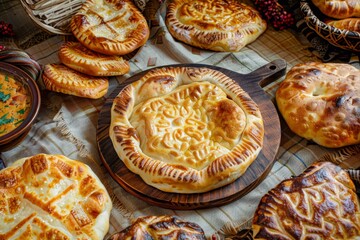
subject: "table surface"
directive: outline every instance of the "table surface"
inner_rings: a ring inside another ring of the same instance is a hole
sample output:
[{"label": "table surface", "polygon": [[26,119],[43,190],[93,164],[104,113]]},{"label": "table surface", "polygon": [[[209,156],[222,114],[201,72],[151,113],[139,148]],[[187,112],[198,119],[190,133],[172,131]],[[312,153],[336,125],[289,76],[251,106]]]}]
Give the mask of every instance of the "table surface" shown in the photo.
[{"label": "table surface", "polygon": [[[263,195],[281,181],[290,177],[301,173],[316,160],[327,157],[343,155],[338,163],[345,168],[358,168],[360,164],[360,158],[354,154],[345,154],[349,148],[341,149],[328,149],[306,140],[296,135],[290,131],[285,123],[281,120],[281,139],[280,146],[275,158],[276,160],[268,176],[252,191],[234,202],[218,207],[194,210],[172,210],[151,205],[129,194],[117,183],[113,180],[102,163],[99,154],[96,141],[96,130],[99,113],[107,98],[114,89],[128,78],[139,72],[155,67],[172,64],[191,63],[207,64],[228,69],[243,74],[249,73],[270,62],[277,59],[284,59],[287,63],[287,71],[296,64],[311,61],[321,61],[313,47],[304,36],[294,29],[281,31],[274,30],[271,26],[255,41],[236,53],[223,52],[219,53],[200,50],[175,41],[167,31],[163,21],[164,9],[164,4],[159,11],[157,22],[152,28],[151,37],[147,42],[130,61],[131,71],[123,76],[111,77],[108,94],[103,98],[96,100],[82,98],[42,90],[42,103],[40,112],[30,132],[20,145],[10,150],[1,153],[0,157],[8,165],[20,158],[42,153],[53,154],[61,154],[88,164],[99,177],[106,187],[113,200],[113,208],[110,220],[109,235],[121,230],[126,227],[137,217],[147,215],[177,215],[186,220],[198,223],[204,230],[208,237],[231,233],[244,227],[248,227],[258,203]],[[34,24],[25,12],[19,0],[6,0],[0,2],[0,19],[12,23],[16,34],[15,38],[9,39],[0,39],[1,44],[19,48],[25,51],[42,66],[46,64],[59,62],[57,53],[62,43],[66,40],[64,36],[49,34]],[[283,76],[262,89],[273,99],[278,85],[283,79]],[[358,56],[354,54],[345,60],[360,69]],[[332,61],[345,61],[334,58]]]}]

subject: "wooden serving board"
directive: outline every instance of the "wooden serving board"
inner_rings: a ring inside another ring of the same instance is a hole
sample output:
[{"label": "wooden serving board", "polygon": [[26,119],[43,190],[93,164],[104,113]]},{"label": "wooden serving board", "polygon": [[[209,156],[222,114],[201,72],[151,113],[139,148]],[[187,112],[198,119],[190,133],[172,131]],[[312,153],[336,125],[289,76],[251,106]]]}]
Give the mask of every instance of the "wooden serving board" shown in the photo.
[{"label": "wooden serving board", "polygon": [[126,191],[150,204],[166,208],[184,210],[206,208],[218,206],[229,203],[243,196],[255,187],[266,177],[272,166],[275,160],[275,156],[279,148],[281,135],[280,122],[276,109],[269,97],[261,87],[285,74],[286,64],[284,60],[280,59],[272,62],[248,74],[241,74],[222,68],[214,66],[198,64],[190,64],[170,65],[174,66],[199,67],[206,67],[220,71],[236,81],[251,97],[259,106],[264,122],[265,129],[264,146],[257,158],[249,167],[245,173],[233,183],[217,189],[208,192],[195,194],[188,194],[168,193],[157,189],[145,183],[140,177],[129,170],[118,157],[116,153],[109,135],[109,128],[111,116],[111,109],[113,101],[123,87],[141,78],[147,71],[142,72],[131,77],[113,91],[105,103],[99,115],[97,130],[97,140],[99,152],[102,160],[107,169],[111,175]]}]

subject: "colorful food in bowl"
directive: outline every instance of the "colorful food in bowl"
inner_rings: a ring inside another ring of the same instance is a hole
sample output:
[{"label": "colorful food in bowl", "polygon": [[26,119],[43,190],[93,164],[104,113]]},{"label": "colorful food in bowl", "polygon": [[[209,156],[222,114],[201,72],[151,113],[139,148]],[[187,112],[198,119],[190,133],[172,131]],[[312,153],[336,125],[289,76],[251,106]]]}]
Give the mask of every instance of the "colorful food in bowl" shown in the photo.
[{"label": "colorful food in bowl", "polygon": [[39,111],[41,98],[38,86],[32,78],[16,66],[9,64],[0,62],[0,151],[11,146],[16,142],[18,142],[22,136],[26,135],[30,128]]}]

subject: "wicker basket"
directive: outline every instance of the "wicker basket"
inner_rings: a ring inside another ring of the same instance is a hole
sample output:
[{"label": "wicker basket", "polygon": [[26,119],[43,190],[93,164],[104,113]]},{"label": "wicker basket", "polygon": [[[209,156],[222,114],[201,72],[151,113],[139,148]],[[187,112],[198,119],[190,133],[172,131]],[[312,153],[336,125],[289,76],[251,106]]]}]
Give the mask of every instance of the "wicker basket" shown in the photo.
[{"label": "wicker basket", "polygon": [[342,49],[356,52],[360,52],[360,33],[358,32],[343,30],[330,26],[322,21],[327,18],[309,1],[307,0],[300,0],[300,8],[304,16],[305,21],[309,27],[311,29],[317,33],[321,37],[326,40],[331,44]]},{"label": "wicker basket", "polygon": [[72,34],[69,28],[69,23],[72,17],[80,8],[82,4],[85,0],[20,0],[22,5],[25,9],[30,18],[39,26],[43,29],[51,33],[63,35],[70,35]]}]

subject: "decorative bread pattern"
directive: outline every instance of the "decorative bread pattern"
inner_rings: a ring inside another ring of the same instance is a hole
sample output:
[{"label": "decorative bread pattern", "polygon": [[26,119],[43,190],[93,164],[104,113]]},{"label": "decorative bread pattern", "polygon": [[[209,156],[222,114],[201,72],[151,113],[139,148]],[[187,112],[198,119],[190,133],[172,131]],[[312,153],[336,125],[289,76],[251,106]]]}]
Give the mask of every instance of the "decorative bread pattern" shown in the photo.
[{"label": "decorative bread pattern", "polygon": [[21,159],[10,166],[0,171],[0,239],[33,239],[63,239],[76,240],[81,239],[102,240],[109,228],[109,218],[112,204],[106,189],[98,178],[88,166],[78,161],[71,160],[61,155],[52,155],[41,154]]},{"label": "decorative bread pattern", "polygon": [[132,225],[120,232],[112,236],[109,240],[121,240],[144,239],[163,239],[170,240],[189,239],[204,240],[206,239],[203,230],[200,226],[195,223],[187,222],[182,220],[176,216],[165,216],[153,216],[139,217]]},{"label": "decorative bread pattern", "polygon": [[283,240],[312,239],[359,239],[360,233],[360,208],[354,184],[347,173],[339,167],[329,162],[317,162],[312,165],[302,174],[297,177],[285,180],[267,193],[262,198],[255,213],[252,226],[254,239],[279,239]]},{"label": "decorative bread pattern", "polygon": [[71,29],[75,37],[86,47],[92,50],[103,54],[114,55],[125,55],[135,50],[145,44],[149,36],[150,31],[148,26],[146,20],[136,7],[131,0],[86,0],[86,1],[81,8],[72,18],[70,24]]},{"label": "decorative bread pattern", "polygon": [[255,9],[236,0],[202,0],[198,1],[184,0],[172,0],[167,7],[166,20],[166,24],[169,31],[173,37],[190,45],[205,49],[216,51],[238,51],[248,44],[252,42],[262,34],[267,29],[266,21],[262,19],[260,14]]},{"label": "decorative bread pattern", "polygon": [[106,94],[108,90],[109,83],[107,77],[95,77],[84,74],[69,68],[62,64],[45,64],[42,76],[43,82],[47,90],[64,93],[67,94],[82,97],[95,99],[100,98]]},{"label": "decorative bread pattern", "polygon": [[335,27],[339,29],[345,30],[352,31],[360,32],[360,18],[347,18],[345,19],[339,20],[335,20],[327,22],[328,25]]},{"label": "decorative bread pattern", "polygon": [[360,70],[348,64],[330,63],[319,63],[313,62],[294,66],[288,73],[285,79],[280,85],[276,93],[276,100],[278,108],[291,130],[300,136],[313,141],[323,146],[333,148],[356,144],[360,143]]},{"label": "decorative bread pattern", "polygon": [[360,17],[360,1],[358,0],[311,0],[314,4],[321,12],[327,16],[338,19],[341,19],[355,17]]},{"label": "decorative bread pattern", "polygon": [[255,159],[263,146],[264,127],[259,108],[244,90],[234,81],[220,72],[206,68],[176,67],[165,67],[152,70],[137,81],[125,87],[114,100],[111,112],[110,138],[119,157],[130,170],[139,175],[148,184],[154,187],[167,192],[189,193],[204,192],[220,187],[232,182],[241,176]]},{"label": "decorative bread pattern", "polygon": [[120,56],[113,56],[101,54],[90,50],[81,44],[77,42],[65,42],[61,47],[59,51],[59,58],[62,63],[70,68],[83,73],[94,76],[111,76],[122,75],[128,73],[130,69],[129,63]]}]

